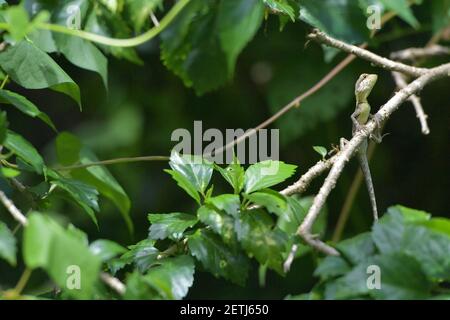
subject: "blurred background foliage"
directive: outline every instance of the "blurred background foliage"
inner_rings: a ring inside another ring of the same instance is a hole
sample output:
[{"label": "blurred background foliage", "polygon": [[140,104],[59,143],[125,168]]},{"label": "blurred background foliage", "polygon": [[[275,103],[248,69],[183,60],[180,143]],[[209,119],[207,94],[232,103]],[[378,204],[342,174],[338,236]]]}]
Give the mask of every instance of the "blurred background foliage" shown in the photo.
[{"label": "blurred background foliage", "polygon": [[[194,120],[202,120],[204,129],[251,128],[264,121],[288,102],[309,88],[344,58],[344,54],[331,54],[314,43],[307,43],[305,37],[311,27],[303,23],[286,23],[280,32],[280,18],[276,15],[268,15],[254,37],[238,58],[233,77],[216,90],[199,95],[194,89],[185,87],[182,80],[164,66],[160,57],[160,40],[153,40],[136,48],[137,56],[130,52],[124,53],[129,59],[108,58],[109,85],[106,91],[99,74],[78,69],[61,56],[52,56],[81,88],[83,111],[79,111],[75,103],[66,96],[46,90],[25,90],[12,84],[9,89],[25,95],[51,117],[59,130],[74,133],[102,159],[147,155],[168,155],[174,143],[170,139],[172,131],[178,128],[193,129]],[[449,165],[450,83],[446,79],[428,87],[420,94],[429,119],[431,134],[422,136],[413,107],[408,103],[395,113],[384,128],[389,134],[376,151],[371,162],[372,173],[380,211],[398,203],[432,213],[436,216],[449,216],[450,169]],[[370,97],[371,104],[376,110],[393,95],[396,89],[389,72],[375,68],[364,61],[356,60],[322,89],[269,127],[279,129],[281,142],[280,159],[299,166],[296,177],[289,179],[289,184],[321,158],[311,147],[319,144],[329,149],[342,137],[349,137],[351,133],[350,115],[354,108],[354,83],[362,72],[379,74],[379,80]],[[100,198],[99,230],[78,207],[55,199],[50,207],[60,221],[68,221],[88,232],[91,239],[106,238],[128,246],[148,236],[147,213],[192,212],[194,203],[163,170],[169,166],[164,162],[143,162],[115,165],[108,167],[132,200],[131,216],[135,226],[135,233],[130,235],[116,207],[108,199]],[[265,287],[259,287],[256,262],[247,287],[240,287],[197,270],[194,284],[186,298],[282,298],[291,293],[307,292],[317,280],[312,275],[317,257],[312,253],[295,261],[290,273],[285,278],[269,271]],[[369,44],[371,49],[384,56],[403,48],[424,46],[433,34],[432,1],[424,1],[421,5],[413,7],[414,15],[421,24],[414,29],[401,19],[390,20]],[[55,161],[54,141],[55,133],[45,125],[11,109],[7,115],[12,129],[29,139],[51,163]],[[357,168],[356,163],[350,163],[327,202],[328,212],[327,229],[330,237]],[[350,214],[343,238],[369,230],[372,220],[366,189],[359,192]],[[349,17],[335,8],[341,1],[328,0],[329,10],[319,14],[336,16],[337,23]],[[0,273],[13,284],[19,275],[0,260]],[[216,193],[229,191],[229,187],[213,179]],[[322,181],[317,178],[306,194],[315,194]],[[204,70],[212,82],[220,76],[216,70]],[[432,65],[445,62],[441,57],[426,62]],[[4,221],[11,221],[2,208],[0,214]],[[127,60],[141,61],[136,65]],[[18,196],[17,203],[25,201]]]}]

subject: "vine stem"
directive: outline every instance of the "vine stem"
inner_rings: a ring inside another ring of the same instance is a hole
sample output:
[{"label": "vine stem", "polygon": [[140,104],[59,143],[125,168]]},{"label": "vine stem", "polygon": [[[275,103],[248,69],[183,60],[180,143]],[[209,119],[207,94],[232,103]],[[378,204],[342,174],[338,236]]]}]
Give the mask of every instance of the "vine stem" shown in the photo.
[{"label": "vine stem", "polygon": [[[132,47],[140,45],[152,39],[164,30],[191,0],[179,0],[172,8],[157,25],[140,35],[132,38],[125,39],[121,39],[106,37],[101,35],[80,30],[72,29],[62,25],[47,23],[37,23],[36,28],[78,37],[96,43],[116,47]],[[12,26],[7,23],[0,23],[0,29],[9,30]]]},{"label": "vine stem", "polygon": [[0,89],[3,89],[7,82],[9,78],[9,75],[6,75],[2,82],[0,86]]},{"label": "vine stem", "polygon": [[27,284],[32,272],[32,269],[28,268],[26,268],[22,274],[15,288],[14,289],[14,293],[18,296],[20,296],[21,293]]}]

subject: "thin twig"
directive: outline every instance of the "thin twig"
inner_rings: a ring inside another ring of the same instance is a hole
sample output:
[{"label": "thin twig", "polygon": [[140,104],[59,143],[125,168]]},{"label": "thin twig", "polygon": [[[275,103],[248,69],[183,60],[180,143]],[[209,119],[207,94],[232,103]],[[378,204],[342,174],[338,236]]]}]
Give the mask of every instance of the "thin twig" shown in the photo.
[{"label": "thin twig", "polygon": [[18,221],[21,225],[25,226],[27,223],[27,218],[22,213],[6,195],[3,191],[0,190],[0,200],[16,221]]},{"label": "thin twig", "polygon": [[[428,116],[425,113],[419,97],[416,95],[412,95],[407,99],[413,104],[416,114],[416,115],[419,120],[421,127],[421,131],[424,135],[428,135],[430,132],[427,121]],[[395,82],[398,88],[401,89],[408,85],[403,75],[397,72],[392,72],[392,75]]]},{"label": "thin twig", "polygon": [[142,156],[138,157],[132,157],[118,158],[100,161],[79,164],[55,168],[56,170],[61,171],[67,171],[95,166],[100,166],[116,164],[135,162],[152,161],[166,161],[170,159],[170,157],[164,156]]},{"label": "thin twig", "polygon": [[404,61],[407,60],[411,61],[423,58],[434,57],[432,56],[450,55],[450,48],[434,44],[430,46],[422,48],[409,48],[402,50],[394,52],[390,55],[391,59]]},{"label": "thin twig", "polygon": [[345,42],[335,39],[329,36],[323,32],[317,29],[315,29],[307,36],[311,39],[321,43],[341,50],[348,53],[353,54],[359,57],[383,68],[388,70],[401,72],[412,76],[417,77],[422,75],[429,71],[425,68],[419,68],[411,66],[398,62],[379,56],[369,51],[359,47],[345,43]]},{"label": "thin twig", "polygon": [[114,277],[107,273],[103,272],[100,275],[100,277],[105,284],[106,284],[120,295],[121,295],[125,294],[126,290],[126,286],[118,279]]}]

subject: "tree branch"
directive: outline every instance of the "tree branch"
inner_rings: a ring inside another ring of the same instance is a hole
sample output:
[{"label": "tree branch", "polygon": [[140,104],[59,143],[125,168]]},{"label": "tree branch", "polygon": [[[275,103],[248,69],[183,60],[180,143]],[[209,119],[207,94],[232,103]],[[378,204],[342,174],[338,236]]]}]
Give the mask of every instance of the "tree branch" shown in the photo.
[{"label": "tree branch", "polygon": [[423,75],[428,72],[429,69],[424,68],[420,68],[411,66],[382,57],[362,48],[352,45],[346,43],[339,40],[333,38],[327,35],[323,32],[315,28],[308,36],[308,38],[318,42],[341,50],[348,53],[353,54],[363,59],[381,67],[392,71],[396,71],[416,77]]},{"label": "tree branch", "polygon": [[[335,255],[339,253],[336,250],[311,235],[312,226],[330,193],[335,186],[339,177],[347,163],[364,140],[368,138],[370,134],[374,132],[377,127],[377,122],[373,118],[359,131],[355,133],[353,137],[337,155],[331,170],[315,198],[305,218],[296,232],[309,244],[320,251],[330,255]],[[399,91],[376,113],[374,118],[382,122],[386,121],[394,111],[412,95],[420,91],[427,85],[433,81],[450,76],[450,63],[431,69],[421,76]]]},{"label": "tree branch", "polygon": [[[428,116],[425,113],[419,97],[417,95],[413,94],[408,99],[413,105],[415,109],[416,115],[419,120],[421,126],[421,130],[424,135],[428,135],[430,131],[428,125],[427,120]],[[403,75],[397,72],[392,72],[392,75],[397,86],[400,89],[404,88],[404,87],[408,85]]]}]

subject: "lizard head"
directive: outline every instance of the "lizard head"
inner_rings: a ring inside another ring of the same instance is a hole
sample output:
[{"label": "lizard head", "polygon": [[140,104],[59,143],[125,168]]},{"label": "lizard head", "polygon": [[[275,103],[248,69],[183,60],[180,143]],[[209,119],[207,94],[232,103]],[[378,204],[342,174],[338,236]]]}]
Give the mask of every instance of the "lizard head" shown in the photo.
[{"label": "lizard head", "polygon": [[378,77],[376,74],[367,74],[363,73],[365,74],[361,74],[355,85],[355,96],[356,96],[358,100],[362,101],[367,99],[367,98],[371,92],[374,86],[377,81]]}]

